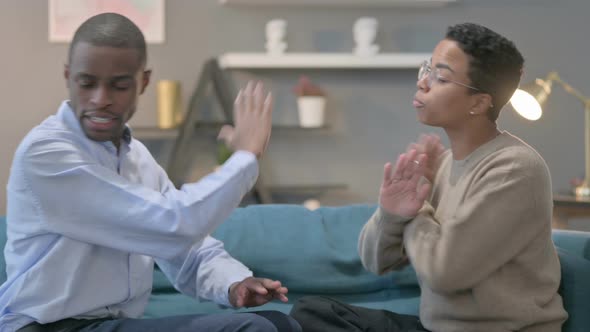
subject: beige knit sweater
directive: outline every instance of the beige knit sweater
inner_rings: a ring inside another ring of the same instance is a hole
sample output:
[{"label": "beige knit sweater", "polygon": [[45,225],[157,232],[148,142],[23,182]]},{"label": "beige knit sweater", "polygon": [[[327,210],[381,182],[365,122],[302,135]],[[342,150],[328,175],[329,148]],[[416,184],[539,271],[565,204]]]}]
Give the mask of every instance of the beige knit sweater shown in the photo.
[{"label": "beige knit sweater", "polygon": [[434,181],[431,197],[413,220],[407,220],[378,209],[361,231],[359,242],[359,252],[364,265],[370,271],[380,274],[403,266],[409,260],[415,269],[421,286],[420,319],[426,328],[434,332],[469,331],[501,332],[505,331],[558,332],[567,317],[558,290],[560,279],[560,265],[551,237],[552,191],[548,169],[542,157],[532,148],[506,131],[480,147],[463,160],[455,162],[450,151],[446,151]]}]

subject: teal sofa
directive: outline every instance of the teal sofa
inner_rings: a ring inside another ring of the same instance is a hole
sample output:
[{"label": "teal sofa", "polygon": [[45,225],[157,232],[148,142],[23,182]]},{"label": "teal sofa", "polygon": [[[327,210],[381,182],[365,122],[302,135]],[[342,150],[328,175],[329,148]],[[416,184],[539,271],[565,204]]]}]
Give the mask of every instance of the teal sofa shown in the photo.
[{"label": "teal sofa", "polygon": [[[354,205],[339,207],[324,207],[312,212],[299,205],[252,205],[235,211],[228,220],[217,229],[213,236],[223,241],[227,251],[252,269],[257,276],[280,280],[289,290],[289,303],[272,302],[258,308],[243,309],[239,311],[270,309],[288,313],[294,301],[302,296],[323,294],[360,306],[390,310],[400,313],[418,314],[420,292],[415,273],[411,267],[381,276],[372,275],[362,267],[356,250],[359,231],[376,207],[367,205]],[[570,316],[562,331],[573,332],[590,331],[590,233],[574,231],[553,230],[553,239],[558,249],[562,270],[562,283],[560,289],[566,309]],[[145,317],[156,317],[194,313],[211,313],[232,310],[222,308],[211,302],[201,302],[181,294],[174,289],[160,270],[156,269],[154,273],[154,282],[152,296],[145,313]],[[4,262],[0,258],[0,282],[4,281]],[[0,231],[0,241],[5,241],[5,230]],[[0,220],[3,229],[5,222]]]}]

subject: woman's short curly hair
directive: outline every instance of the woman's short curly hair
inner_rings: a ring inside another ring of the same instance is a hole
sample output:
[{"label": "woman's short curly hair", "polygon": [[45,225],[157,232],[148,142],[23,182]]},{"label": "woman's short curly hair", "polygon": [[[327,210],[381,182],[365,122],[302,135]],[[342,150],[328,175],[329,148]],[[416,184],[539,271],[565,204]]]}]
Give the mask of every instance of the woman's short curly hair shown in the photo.
[{"label": "woman's short curly hair", "polygon": [[519,85],[524,62],[523,58],[513,42],[486,27],[472,23],[463,23],[448,27],[446,39],[455,41],[459,46],[470,58],[469,70],[468,74],[472,85],[491,96],[493,105],[490,109],[489,116],[490,120],[496,121],[500,111],[509,100]]}]

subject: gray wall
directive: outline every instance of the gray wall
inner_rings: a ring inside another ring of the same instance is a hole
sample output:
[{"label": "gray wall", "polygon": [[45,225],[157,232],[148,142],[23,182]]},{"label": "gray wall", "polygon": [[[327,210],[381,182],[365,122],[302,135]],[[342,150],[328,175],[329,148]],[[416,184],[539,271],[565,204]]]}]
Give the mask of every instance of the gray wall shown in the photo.
[{"label": "gray wall", "polygon": [[[266,20],[279,17],[288,20],[288,42],[290,51],[350,51],[353,46],[351,27],[357,17],[367,15],[377,17],[381,25],[378,39],[383,52],[430,52],[450,24],[467,21],[484,24],[514,40],[527,59],[525,82],[556,69],[566,81],[588,93],[588,30],[587,15],[590,11],[590,3],[586,0],[466,0],[441,8],[346,8],[226,7],[213,0],[168,0],[166,4],[166,44],[149,46],[149,64],[154,70],[153,83],[160,79],[177,79],[182,82],[185,102],[194,86],[202,63],[208,58],[230,51],[263,51],[263,31]],[[329,94],[328,120],[331,129],[320,133],[274,132],[269,153],[263,164],[268,183],[283,184],[345,183],[349,186],[348,200],[356,202],[371,202],[375,200],[384,162],[393,159],[421,132],[433,131],[418,124],[411,103],[415,87],[415,70],[356,70],[274,71],[232,72],[238,83],[252,77],[261,79],[271,86],[277,100],[275,121],[278,125],[296,123],[295,98],[289,91],[299,75],[304,73],[323,86]],[[3,119],[0,123],[3,144],[0,148],[0,186],[5,187],[14,150],[28,130],[54,112],[66,93],[62,70],[68,47],[64,44],[50,44],[47,37],[47,0],[5,0],[0,2],[0,38],[2,45],[0,68]],[[520,119],[508,106],[500,117],[500,126],[524,139],[540,151],[550,166],[555,190],[567,190],[570,178],[583,175],[584,166],[583,147],[583,113],[581,104],[557,86],[543,118],[533,123]],[[155,84],[152,84],[140,102],[140,110],[131,123],[136,126],[152,126],[156,124]],[[166,164],[167,143],[149,142],[161,162]],[[196,143],[197,165],[208,165],[210,161]],[[0,192],[0,213],[5,213],[5,190]],[[209,166],[193,171],[192,177],[199,177]]]}]

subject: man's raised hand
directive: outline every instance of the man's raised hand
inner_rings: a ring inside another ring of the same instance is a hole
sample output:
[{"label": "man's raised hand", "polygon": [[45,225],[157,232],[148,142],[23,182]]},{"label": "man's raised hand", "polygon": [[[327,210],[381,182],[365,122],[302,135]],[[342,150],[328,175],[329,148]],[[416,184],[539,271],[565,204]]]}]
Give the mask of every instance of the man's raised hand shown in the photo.
[{"label": "man's raised hand", "polygon": [[234,104],[233,115],[234,113],[234,126],[228,125],[223,126],[218,136],[232,151],[243,150],[251,152],[260,158],[266,149],[271,135],[273,103],[271,93],[265,93],[261,82],[254,83],[249,81],[246,88],[239,91]]}]

